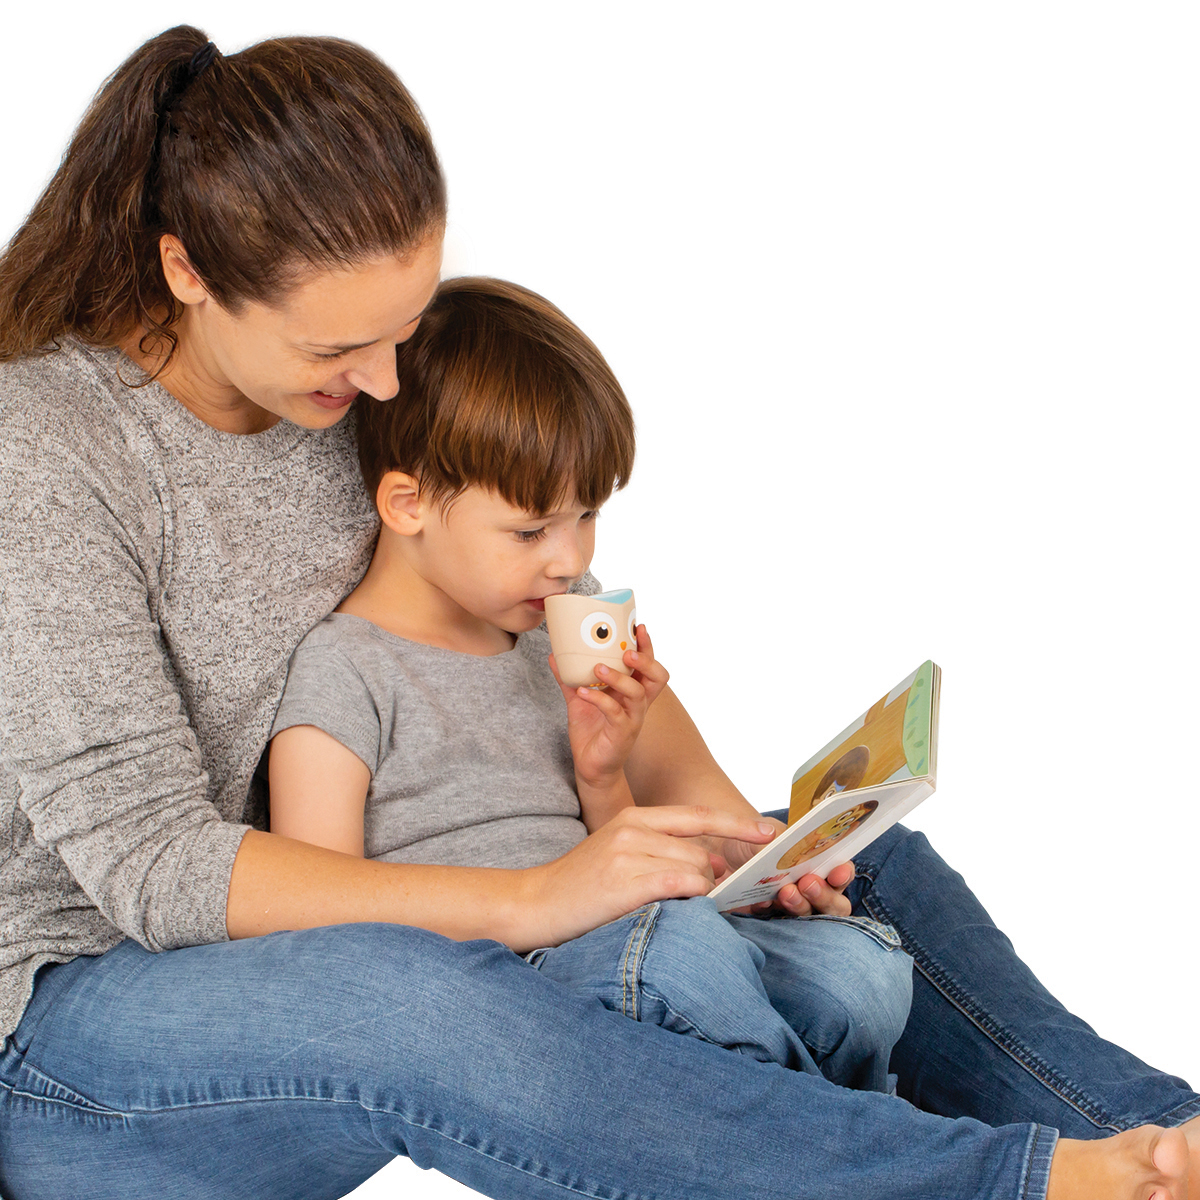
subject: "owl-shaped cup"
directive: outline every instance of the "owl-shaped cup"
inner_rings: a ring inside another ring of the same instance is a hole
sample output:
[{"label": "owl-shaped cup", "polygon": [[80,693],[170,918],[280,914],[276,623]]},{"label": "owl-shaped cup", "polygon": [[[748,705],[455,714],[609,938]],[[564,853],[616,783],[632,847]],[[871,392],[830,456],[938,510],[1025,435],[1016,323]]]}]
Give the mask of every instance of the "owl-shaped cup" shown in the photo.
[{"label": "owl-shaped cup", "polygon": [[569,594],[547,596],[545,602],[546,622],[560,678],[568,687],[603,686],[594,674],[594,667],[601,664],[627,675],[632,673],[622,660],[627,649],[636,649],[636,612],[633,592],[629,588],[589,596]]}]

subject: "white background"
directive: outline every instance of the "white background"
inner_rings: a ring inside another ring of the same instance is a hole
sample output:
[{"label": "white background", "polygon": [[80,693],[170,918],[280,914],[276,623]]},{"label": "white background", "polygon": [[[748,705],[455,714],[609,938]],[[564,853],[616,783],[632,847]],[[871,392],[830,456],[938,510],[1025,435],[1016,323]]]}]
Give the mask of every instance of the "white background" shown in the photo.
[{"label": "white background", "polygon": [[[177,19],[202,25],[226,52],[273,33],[330,33],[364,42],[398,70],[423,106],[444,160],[452,201],[448,269],[504,275],[546,293],[595,339],[625,384],[640,425],[635,482],[605,510],[595,568],[607,586],[632,585],[674,681],[725,768],[760,807],[784,805],[791,769],[927,656],[945,670],[939,791],[912,819],[962,872],[1044,982],[1102,1032],[1155,1063],[1200,1083],[1195,897],[1200,838],[1196,774],[1197,660],[1195,573],[1200,16],[1187,3],[829,4],[676,4],[198,2],[176,8],[130,3],[24,7],[6,16],[0,238],[12,231],[48,177],[92,91],[135,45]],[[467,1196],[461,1187],[398,1161],[354,1194],[359,1198]],[[354,162],[330,185],[354,187]]]}]

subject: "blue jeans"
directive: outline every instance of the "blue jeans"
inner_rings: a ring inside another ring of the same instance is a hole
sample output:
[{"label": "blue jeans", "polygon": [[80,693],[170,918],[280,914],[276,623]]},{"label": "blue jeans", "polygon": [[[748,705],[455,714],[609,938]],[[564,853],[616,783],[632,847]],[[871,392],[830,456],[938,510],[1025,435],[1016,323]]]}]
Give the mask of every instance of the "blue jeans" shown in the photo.
[{"label": "blue jeans", "polygon": [[102,956],[44,969],[25,1017],[0,1054],[0,1191],[7,1199],[306,1200],[341,1196],[399,1153],[495,1198],[537,1200],[581,1195],[609,1200],[776,1200],[847,1195],[892,1200],[1041,1200],[1056,1136],[1096,1137],[1148,1121],[1173,1126],[1200,1112],[1200,1095],[1100,1038],[1046,995],[955,874],[934,855],[922,836],[896,828],[861,855],[853,895],[859,911],[896,927],[916,965],[912,1015],[892,1057],[902,1093],[914,1102],[846,1088],[621,1016],[529,969],[519,957],[494,942],[455,943],[422,930],[378,924],[342,926],[153,954],[128,941]]},{"label": "blue jeans", "polygon": [[893,929],[866,918],[819,917],[769,920],[721,915],[708,897],[652,903],[562,945],[533,952],[526,959],[547,976],[581,994],[598,999],[608,1009],[769,1062],[822,1075],[833,1083],[866,1090],[889,1091],[888,1065],[893,1048],[905,1026],[911,1002],[911,962]]}]

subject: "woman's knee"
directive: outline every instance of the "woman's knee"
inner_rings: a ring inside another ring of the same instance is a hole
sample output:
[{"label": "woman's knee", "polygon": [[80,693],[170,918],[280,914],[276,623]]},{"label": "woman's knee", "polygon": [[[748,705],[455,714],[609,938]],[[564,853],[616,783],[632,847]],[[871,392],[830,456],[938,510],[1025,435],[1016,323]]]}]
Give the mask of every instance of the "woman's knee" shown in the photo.
[{"label": "woman's knee", "polygon": [[874,1045],[891,1047],[903,1032],[911,1004],[912,989],[911,960],[890,928],[865,919],[812,917],[788,921],[745,923],[738,926],[762,944],[766,960],[761,977],[773,1005],[810,1045],[827,1050],[849,1037],[861,1038]]},{"label": "woman's knee", "polygon": [[910,1012],[912,997],[912,961],[888,930],[856,923],[841,925],[835,935],[840,947],[841,968],[828,972],[823,984],[827,1002],[838,1012],[848,1037],[862,1040],[874,1046],[890,1048],[901,1036]]},{"label": "woman's knee", "polygon": [[764,960],[761,949],[741,937],[706,898],[664,901],[638,967],[639,986],[645,992],[663,1001],[670,1009],[700,1026],[704,1014],[718,1004],[723,1010],[753,1001],[768,1002],[759,976]]}]

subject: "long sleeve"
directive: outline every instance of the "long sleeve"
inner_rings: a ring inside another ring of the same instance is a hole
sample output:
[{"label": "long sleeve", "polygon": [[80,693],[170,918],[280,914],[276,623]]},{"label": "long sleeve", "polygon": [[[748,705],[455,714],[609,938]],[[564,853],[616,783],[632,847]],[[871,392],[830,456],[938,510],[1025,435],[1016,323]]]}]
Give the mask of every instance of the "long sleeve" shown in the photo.
[{"label": "long sleeve", "polygon": [[0,577],[3,581],[3,622],[0,626],[0,737],[5,772],[18,780],[19,802],[39,846],[59,856],[90,900],[118,930],[154,950],[223,939],[228,876],[246,826],[225,821],[206,795],[207,779],[197,738],[191,729],[155,615],[150,579],[159,565],[146,559],[156,540],[144,517],[154,508],[136,503],[139,480],[129,464],[97,452],[87,459],[42,427],[35,445],[10,425],[0,483]]},{"label": "long sleeve", "polygon": [[0,840],[0,1037],[15,1028],[39,964],[103,952],[127,935],[154,950],[225,939],[225,902],[234,858],[247,827],[265,825],[265,793],[254,777],[284,684],[288,658],[306,632],[354,586],[369,562],[378,520],[359,477],[352,424],[315,432],[282,422],[261,434],[240,437],[202,424],[159,385],[130,386],[123,374],[137,369],[115,351],[91,351],[70,343],[51,356],[0,365],[0,828],[13,834]]}]

